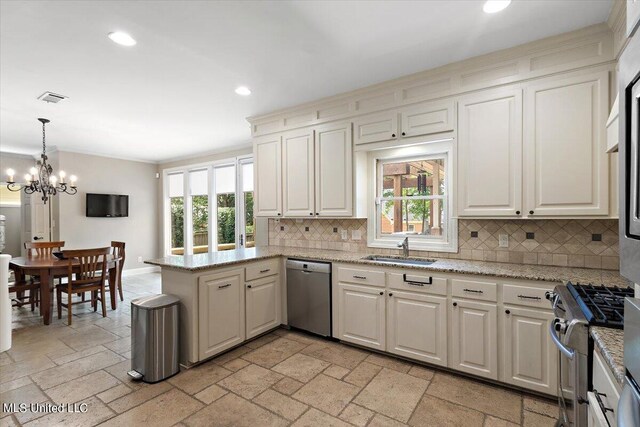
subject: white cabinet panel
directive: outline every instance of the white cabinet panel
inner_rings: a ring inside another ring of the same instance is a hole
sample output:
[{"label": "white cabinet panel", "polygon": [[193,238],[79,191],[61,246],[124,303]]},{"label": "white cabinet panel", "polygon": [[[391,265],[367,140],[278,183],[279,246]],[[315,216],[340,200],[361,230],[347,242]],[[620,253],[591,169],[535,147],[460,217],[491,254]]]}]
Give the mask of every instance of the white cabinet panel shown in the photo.
[{"label": "white cabinet panel", "polygon": [[283,152],[283,216],[309,216],[314,215],[314,151],[313,130],[305,129],[285,134],[282,138]]},{"label": "white cabinet panel", "polygon": [[398,135],[398,113],[394,112],[372,115],[359,118],[354,121],[354,141],[355,145],[384,141],[396,138]]},{"label": "white cabinet panel", "polygon": [[608,165],[605,129],[608,111],[608,72],[600,72],[558,79],[553,77],[525,88],[524,124],[526,212],[529,216],[565,215],[569,216],[590,215],[607,215],[609,211]]},{"label": "white cabinet panel", "polygon": [[316,128],[315,155],[315,205],[315,213],[320,216],[351,216],[353,211],[353,172],[352,149],[352,138],[351,123],[329,125]]},{"label": "white cabinet panel", "polygon": [[447,365],[447,298],[414,293],[391,291],[388,298],[387,343],[387,351],[402,356],[443,366]]},{"label": "white cabinet panel", "polygon": [[338,288],[338,339],[383,351],[385,351],[385,325],[386,309],[385,292],[378,288],[339,283]]},{"label": "white cabinet panel", "polygon": [[521,214],[522,206],[522,93],[520,89],[501,89],[464,97],[459,101],[458,154],[458,210],[460,216],[515,216]]},{"label": "white cabinet panel", "polygon": [[504,353],[504,380],[512,384],[529,389],[552,395],[557,394],[558,360],[558,353],[549,336],[549,325],[554,317],[552,313],[548,311],[524,309],[506,306],[504,313],[503,343]]},{"label": "white cabinet panel", "polygon": [[280,136],[272,136],[256,139],[254,145],[254,165],[255,171],[254,188],[256,189],[255,208],[255,216],[280,216],[282,213],[282,177],[281,173],[282,169],[281,158],[281,140]]},{"label": "white cabinet panel", "polygon": [[454,100],[448,100],[446,101],[425,103],[410,107],[401,111],[401,136],[405,137],[425,135],[454,130]]},{"label": "white cabinet panel", "polygon": [[243,270],[234,270],[229,272],[199,277],[199,360],[205,359],[243,342],[245,338],[245,306],[244,301]]},{"label": "white cabinet panel", "polygon": [[491,304],[454,299],[451,308],[452,334],[450,368],[476,375],[497,380],[498,376],[497,361],[498,346],[497,335],[497,308],[495,304]]},{"label": "white cabinet panel", "polygon": [[280,325],[280,276],[277,275],[251,281],[246,284],[246,338],[249,339],[276,327]]}]

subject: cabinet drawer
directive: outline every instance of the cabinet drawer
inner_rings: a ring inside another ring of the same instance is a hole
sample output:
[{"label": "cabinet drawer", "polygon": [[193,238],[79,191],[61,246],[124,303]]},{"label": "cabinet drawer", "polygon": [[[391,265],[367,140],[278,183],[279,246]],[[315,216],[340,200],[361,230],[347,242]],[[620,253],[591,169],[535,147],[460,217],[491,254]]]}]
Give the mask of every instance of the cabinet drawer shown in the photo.
[{"label": "cabinet drawer", "polygon": [[618,402],[620,398],[620,393],[617,386],[618,382],[614,379],[613,374],[602,358],[598,350],[593,350],[593,391],[595,395],[596,390],[604,406],[614,410],[614,412],[607,411],[604,415],[608,420],[610,425],[613,427],[617,426],[616,417],[616,411],[618,406]]},{"label": "cabinet drawer", "polygon": [[479,300],[490,301],[497,302],[497,284],[493,282],[487,282],[466,280],[452,279],[452,296],[457,297],[469,298]]},{"label": "cabinet drawer", "polygon": [[278,274],[280,266],[279,258],[270,260],[253,263],[246,267],[246,271],[245,275],[247,281],[255,280],[256,279],[273,275]]},{"label": "cabinet drawer", "polygon": [[338,279],[340,282],[344,282],[362,284],[384,287],[385,285],[385,273],[381,271],[377,271],[364,269],[339,267],[338,270]]},{"label": "cabinet drawer", "polygon": [[549,303],[546,299],[545,294],[549,289],[542,288],[505,284],[503,287],[503,299],[504,303],[536,307],[547,309],[552,309]]},{"label": "cabinet drawer", "polygon": [[417,274],[414,272],[404,272],[400,273],[388,273],[389,286],[392,288],[402,290],[409,290],[415,292],[424,292],[441,295],[447,295],[447,279],[424,274]]}]

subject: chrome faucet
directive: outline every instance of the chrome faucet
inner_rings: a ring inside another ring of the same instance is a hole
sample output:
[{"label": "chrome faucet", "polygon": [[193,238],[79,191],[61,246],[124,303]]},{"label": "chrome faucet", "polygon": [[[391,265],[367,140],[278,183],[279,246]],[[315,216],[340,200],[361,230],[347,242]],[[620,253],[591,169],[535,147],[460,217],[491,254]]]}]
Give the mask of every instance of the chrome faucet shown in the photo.
[{"label": "chrome faucet", "polygon": [[407,236],[402,242],[397,245],[398,248],[402,248],[404,257],[408,257],[409,255],[409,240]]}]

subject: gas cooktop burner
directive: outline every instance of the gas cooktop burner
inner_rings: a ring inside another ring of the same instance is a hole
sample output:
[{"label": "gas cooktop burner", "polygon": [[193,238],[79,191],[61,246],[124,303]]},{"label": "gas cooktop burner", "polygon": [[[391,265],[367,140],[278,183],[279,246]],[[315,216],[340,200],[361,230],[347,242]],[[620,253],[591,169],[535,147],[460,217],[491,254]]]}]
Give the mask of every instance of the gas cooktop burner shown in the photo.
[{"label": "gas cooktop burner", "polygon": [[632,288],[607,287],[603,285],[579,284],[568,283],[567,287],[578,303],[590,325],[610,327],[622,329],[624,317],[624,301],[625,297],[634,297],[634,292]]}]

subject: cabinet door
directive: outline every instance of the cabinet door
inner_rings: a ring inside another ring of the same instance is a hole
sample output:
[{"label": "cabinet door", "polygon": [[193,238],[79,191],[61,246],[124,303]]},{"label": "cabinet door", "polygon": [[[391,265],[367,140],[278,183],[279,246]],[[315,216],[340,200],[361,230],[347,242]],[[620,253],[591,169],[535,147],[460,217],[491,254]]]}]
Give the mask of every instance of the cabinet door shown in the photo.
[{"label": "cabinet door", "polygon": [[425,135],[454,130],[454,103],[452,99],[448,101],[434,102],[417,105],[404,109],[401,113],[401,136],[405,137]]},{"label": "cabinet door", "polygon": [[314,150],[313,131],[305,129],[283,135],[283,216],[304,216],[308,217],[314,215]]},{"label": "cabinet door", "polygon": [[254,140],[254,165],[255,171],[254,188],[256,189],[255,202],[255,215],[263,217],[266,216],[280,216],[282,211],[281,140],[280,136],[273,136]]},{"label": "cabinet door", "polygon": [[338,331],[340,340],[383,351],[385,350],[385,321],[386,309],[385,292],[379,288],[338,283]]},{"label": "cabinet door", "polygon": [[555,77],[525,88],[524,125],[526,212],[529,216],[560,215],[574,216],[579,215],[605,215],[609,213],[608,161],[606,151],[605,125],[608,111],[608,72],[601,72],[559,79]]},{"label": "cabinet door", "polygon": [[352,140],[351,123],[343,123],[316,128],[315,155],[315,202],[316,206],[315,211],[319,216],[351,216],[353,211],[353,181]]},{"label": "cabinet door", "polygon": [[245,312],[243,278],[242,269],[221,274],[204,276],[199,279],[199,358],[202,360],[241,343],[245,340]]},{"label": "cabinet door", "polygon": [[513,216],[520,215],[522,210],[522,95],[520,89],[493,91],[465,97],[459,101],[458,154],[458,210],[460,216]]},{"label": "cabinet door", "polygon": [[388,113],[376,114],[359,118],[354,121],[354,141],[355,145],[384,141],[396,138],[398,135],[398,116],[396,112],[390,112]]},{"label": "cabinet door", "polygon": [[406,292],[390,291],[388,299],[387,340],[387,351],[402,356],[443,366],[447,365],[447,298]]},{"label": "cabinet door", "polygon": [[251,338],[276,327],[280,325],[280,276],[276,275],[252,281],[247,283],[245,288],[246,316],[246,335],[247,339]]},{"label": "cabinet door", "polygon": [[539,310],[530,310],[506,306],[504,313],[503,331],[504,381],[528,389],[551,395],[557,395],[558,355],[549,335],[549,326],[554,317],[551,312]]},{"label": "cabinet door", "polygon": [[498,376],[497,367],[497,354],[498,350],[497,331],[497,308],[496,304],[491,304],[454,299],[451,308],[452,332],[452,343],[451,347],[452,353],[450,368],[497,380]]}]

